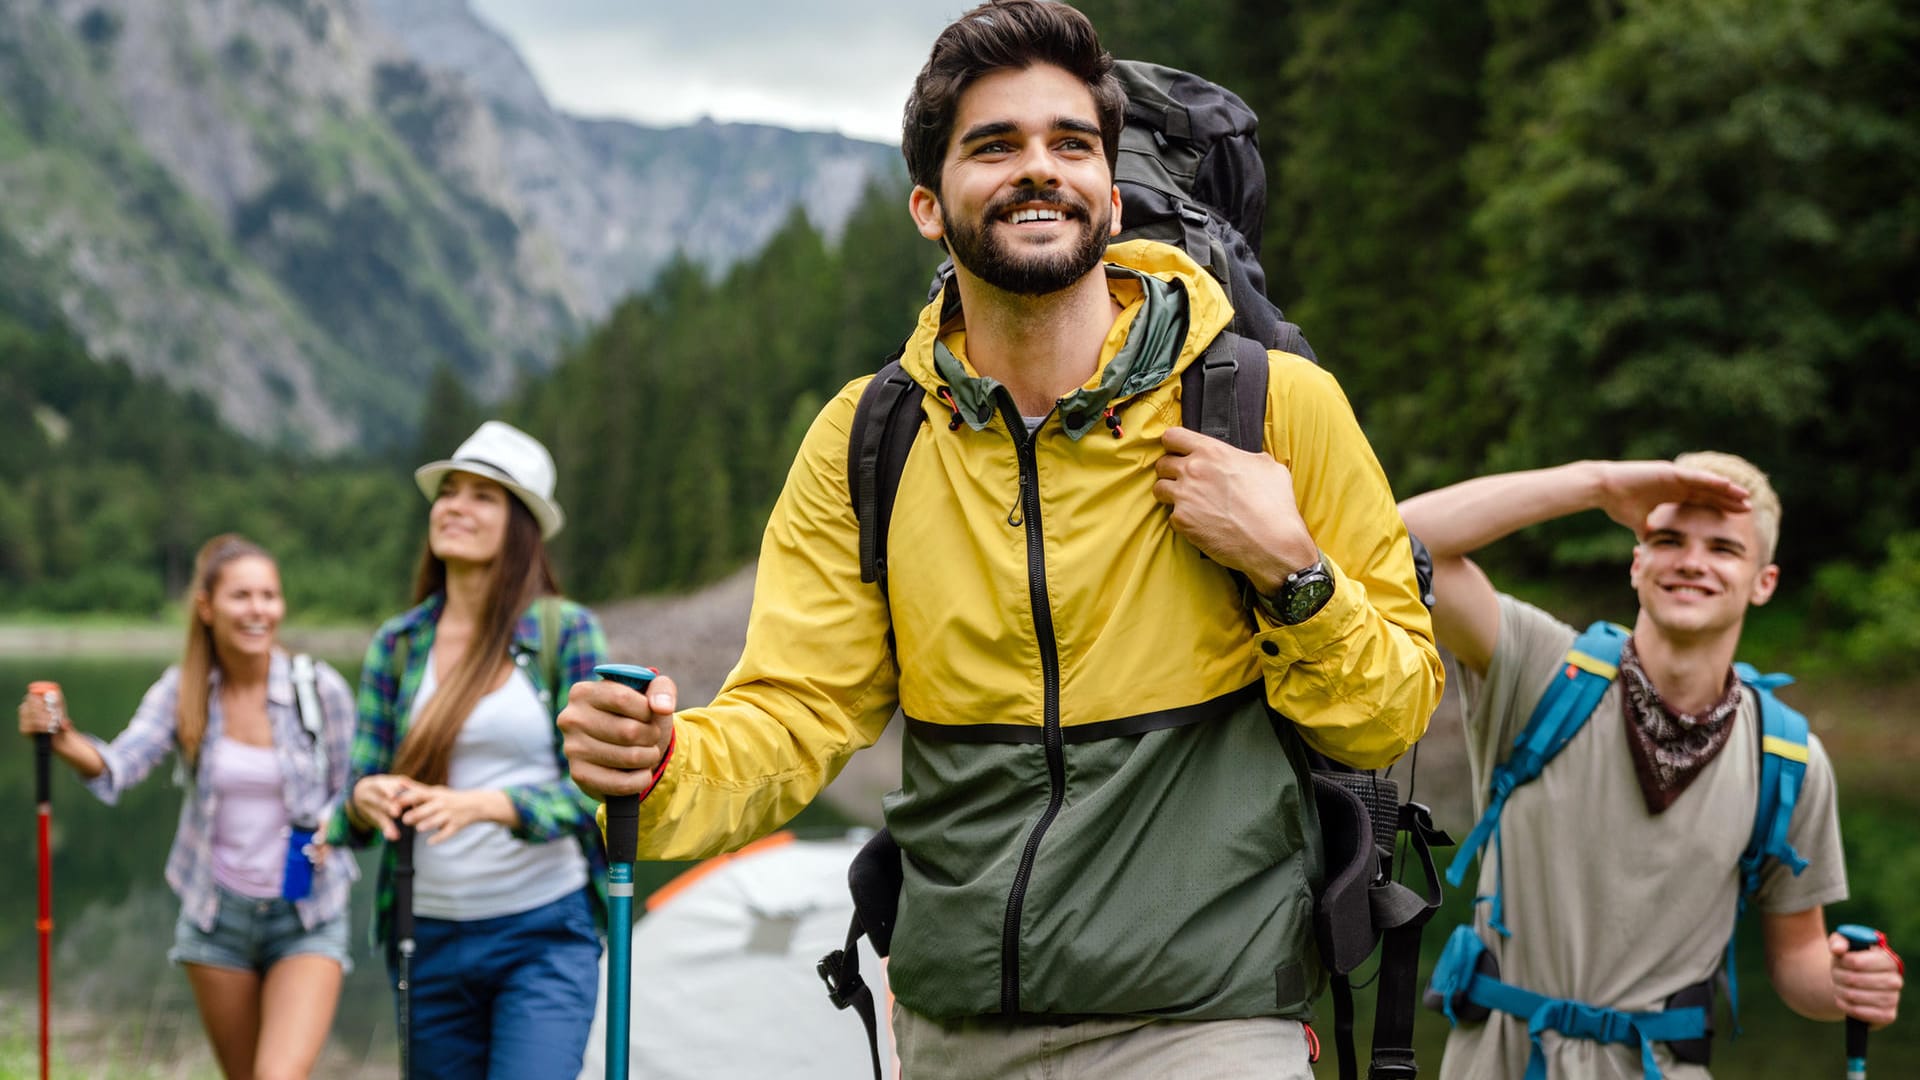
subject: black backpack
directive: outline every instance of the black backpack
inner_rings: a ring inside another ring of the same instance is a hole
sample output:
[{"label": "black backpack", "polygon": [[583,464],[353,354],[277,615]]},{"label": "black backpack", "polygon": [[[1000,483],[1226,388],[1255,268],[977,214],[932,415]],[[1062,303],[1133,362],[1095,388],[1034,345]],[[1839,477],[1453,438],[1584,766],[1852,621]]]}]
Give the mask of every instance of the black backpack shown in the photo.
[{"label": "black backpack", "polygon": [[[1114,182],[1122,191],[1122,239],[1154,239],[1180,247],[1227,288],[1235,313],[1233,321],[1182,374],[1183,424],[1245,450],[1263,451],[1270,348],[1317,360],[1301,331],[1266,297],[1256,247],[1266,200],[1264,170],[1256,142],[1257,117],[1238,96],[1200,77],[1157,65],[1121,60],[1115,70],[1130,96]],[[1440,880],[1429,848],[1453,841],[1434,827],[1426,806],[1400,801],[1395,781],[1317,758],[1311,775],[1329,867],[1314,913],[1316,940],[1335,993],[1336,1037],[1342,1080],[1356,1077],[1350,974],[1384,941],[1369,1078],[1373,1080],[1411,1080],[1417,1073],[1411,1041],[1418,997],[1419,935],[1440,903]],[[888,528],[906,459],[925,421],[923,388],[903,370],[897,351],[868,384],[857,406],[849,441],[849,488],[860,530],[861,579],[887,591]],[[820,960],[818,970],[837,1008],[856,1008],[867,1028],[875,1075],[881,1077],[874,1000],[858,971],[857,938],[867,935],[878,956],[887,956],[901,883],[900,848],[883,829],[859,853],[848,873],[856,910],[845,947]],[[1419,894],[1391,879],[1395,842],[1405,832],[1427,882]],[[1422,597],[1431,605],[1431,564],[1423,545],[1412,539]],[[951,268],[946,263],[936,275],[929,297],[939,295]]]}]

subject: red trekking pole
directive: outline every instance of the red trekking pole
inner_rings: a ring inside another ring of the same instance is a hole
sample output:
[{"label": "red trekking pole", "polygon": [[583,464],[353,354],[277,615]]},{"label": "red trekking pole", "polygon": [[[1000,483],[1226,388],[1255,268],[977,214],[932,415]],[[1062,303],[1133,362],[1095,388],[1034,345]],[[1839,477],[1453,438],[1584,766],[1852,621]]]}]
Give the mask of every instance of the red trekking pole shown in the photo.
[{"label": "red trekking pole", "polygon": [[34,734],[38,845],[38,911],[40,1023],[39,1034],[40,1080],[50,1080],[50,999],[51,979],[52,909],[50,828],[51,816],[50,789],[51,732],[58,729],[61,717],[60,686],[52,682],[31,682],[28,687],[29,694],[39,696],[46,705],[52,721],[51,730]]}]

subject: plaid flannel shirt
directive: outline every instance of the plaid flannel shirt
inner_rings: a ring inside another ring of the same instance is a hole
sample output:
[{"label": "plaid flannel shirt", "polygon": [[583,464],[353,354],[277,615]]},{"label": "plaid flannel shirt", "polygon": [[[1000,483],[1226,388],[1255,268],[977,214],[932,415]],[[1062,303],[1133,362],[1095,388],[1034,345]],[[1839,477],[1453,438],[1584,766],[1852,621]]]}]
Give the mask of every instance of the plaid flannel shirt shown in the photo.
[{"label": "plaid flannel shirt", "polygon": [[[325,662],[316,662],[316,692],[322,715],[318,720],[326,745],[327,775],[320,776],[312,739],[301,721],[289,656],[277,647],[272,653],[267,684],[267,714],[289,819],[324,821],[333,816],[345,790],[347,749],[354,725],[354,701],[346,680]],[[178,751],[176,714],[181,670],[175,664],[149,689],[126,729],[109,742],[86,735],[105,763],[103,772],[86,784],[89,791],[109,805],[147,777],[161,762]],[[203,931],[212,931],[218,911],[218,890],[213,875],[213,833],[219,795],[202,784],[198,770],[180,766],[174,774],[184,793],[176,835],[166,863],[165,877],[190,921]],[[345,852],[338,852],[314,869],[311,892],[294,906],[304,928],[309,929],[345,915],[357,866]],[[201,754],[225,733],[220,693],[221,673],[216,666],[209,674],[206,724]]]},{"label": "plaid flannel shirt", "polygon": [[[389,772],[398,745],[408,732],[412,704],[429,660],[445,596],[438,593],[383,625],[370,643],[362,669],[358,700],[358,721],[352,744],[347,792],[363,777]],[[560,776],[551,782],[505,788],[519,819],[511,834],[526,842],[549,842],[572,836],[586,854],[600,922],[605,923],[607,865],[603,841],[594,817],[598,803],[573,784],[556,725],[552,745]],[[605,661],[605,635],[596,617],[584,606],[555,598],[560,605],[558,624],[558,687],[548,687],[537,603],[520,617],[511,648],[514,661],[529,678],[550,714],[557,719],[572,683],[593,678],[593,667]],[[392,882],[395,855],[383,841],[372,933],[376,945],[385,941],[394,896]],[[329,838],[334,842],[362,848],[381,838],[375,830],[357,828],[347,819],[344,803],[331,822]]]}]

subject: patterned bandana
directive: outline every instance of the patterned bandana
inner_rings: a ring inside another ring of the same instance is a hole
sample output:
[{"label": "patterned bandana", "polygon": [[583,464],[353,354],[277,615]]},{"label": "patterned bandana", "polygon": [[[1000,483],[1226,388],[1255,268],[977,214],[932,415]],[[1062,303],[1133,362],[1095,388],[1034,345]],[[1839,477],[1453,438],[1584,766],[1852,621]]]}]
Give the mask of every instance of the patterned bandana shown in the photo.
[{"label": "patterned bandana", "polygon": [[1642,667],[1631,638],[1624,645],[1619,666],[1623,691],[1623,712],[1636,774],[1649,812],[1658,815],[1673,803],[1728,742],[1741,697],[1740,684],[1729,670],[1726,689],[1718,702],[1698,714],[1677,715],[1664,703]]}]

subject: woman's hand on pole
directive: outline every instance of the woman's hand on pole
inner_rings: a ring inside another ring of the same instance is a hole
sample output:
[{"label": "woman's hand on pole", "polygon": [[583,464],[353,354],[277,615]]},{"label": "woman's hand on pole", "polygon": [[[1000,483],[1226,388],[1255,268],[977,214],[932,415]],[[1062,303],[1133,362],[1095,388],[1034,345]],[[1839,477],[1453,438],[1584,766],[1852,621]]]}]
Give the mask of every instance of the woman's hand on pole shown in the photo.
[{"label": "woman's hand on pole", "polygon": [[405,808],[399,797],[413,784],[408,778],[389,774],[374,774],[363,777],[355,784],[349,806],[352,814],[360,823],[378,829],[389,842],[400,839],[396,820]]},{"label": "woman's hand on pole", "polygon": [[25,736],[44,734],[58,735],[61,728],[43,696],[39,694],[30,693],[23,696],[18,709],[20,733]]},{"label": "woman's hand on pole", "polygon": [[637,795],[649,788],[671,742],[678,691],[670,678],[661,676],[654,679],[645,694],[612,680],[575,682],[570,691],[569,702],[557,721],[564,734],[563,748],[574,782],[589,795],[599,799],[619,795]]},{"label": "woman's hand on pole", "polygon": [[518,814],[506,792],[494,789],[455,789],[439,785],[414,785],[401,794],[399,801],[403,808],[398,820],[414,827],[418,834],[428,836],[428,845],[439,845],[468,826],[478,823],[492,823],[510,827],[517,823]]}]

